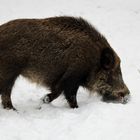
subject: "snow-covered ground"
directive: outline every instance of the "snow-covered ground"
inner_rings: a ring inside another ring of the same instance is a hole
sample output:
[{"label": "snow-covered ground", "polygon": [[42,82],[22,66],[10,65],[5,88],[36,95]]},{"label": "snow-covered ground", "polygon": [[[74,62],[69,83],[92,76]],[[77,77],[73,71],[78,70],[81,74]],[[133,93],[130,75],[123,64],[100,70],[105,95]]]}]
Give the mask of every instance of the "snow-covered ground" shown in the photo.
[{"label": "snow-covered ground", "polygon": [[105,103],[99,100],[101,99],[95,95],[91,95],[84,89],[80,88],[78,95],[79,108],[74,110],[69,108],[63,96],[59,98],[51,104],[42,106],[39,110],[40,98],[45,94],[50,92],[47,89],[28,82],[23,77],[19,77],[15,84],[12,94],[13,105],[15,106],[19,112],[4,110],[0,104],[0,140],[140,140],[140,90],[140,38],[140,0],[0,0],[0,24],[15,18],[41,18],[53,16],[66,15],[81,16],[87,19],[101,31],[106,37],[112,46],[120,56],[122,61],[121,65],[124,79],[131,92],[132,98],[130,102],[126,105],[109,103]]}]

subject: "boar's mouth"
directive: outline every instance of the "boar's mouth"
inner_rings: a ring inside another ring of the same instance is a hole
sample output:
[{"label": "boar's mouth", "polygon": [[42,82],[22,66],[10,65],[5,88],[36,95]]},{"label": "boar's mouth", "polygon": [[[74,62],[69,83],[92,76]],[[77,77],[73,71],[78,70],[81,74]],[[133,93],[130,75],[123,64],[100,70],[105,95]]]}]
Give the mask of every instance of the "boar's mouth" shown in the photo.
[{"label": "boar's mouth", "polygon": [[111,103],[120,103],[124,104],[128,103],[129,99],[130,101],[130,96],[129,95],[125,95],[125,97],[122,93],[118,94],[112,94],[111,92],[108,92],[104,93],[102,100],[105,102],[109,103],[113,102]]}]

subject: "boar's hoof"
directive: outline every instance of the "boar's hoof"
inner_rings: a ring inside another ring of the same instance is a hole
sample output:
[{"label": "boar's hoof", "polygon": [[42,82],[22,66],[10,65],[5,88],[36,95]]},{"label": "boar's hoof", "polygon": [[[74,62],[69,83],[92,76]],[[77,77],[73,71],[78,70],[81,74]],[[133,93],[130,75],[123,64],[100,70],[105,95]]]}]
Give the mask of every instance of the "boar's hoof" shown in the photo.
[{"label": "boar's hoof", "polygon": [[16,110],[10,102],[7,102],[3,103],[3,108],[8,110],[13,109],[11,110]]},{"label": "boar's hoof", "polygon": [[43,101],[43,103],[47,104],[51,102],[51,101],[48,95],[44,95],[46,96],[43,96],[41,100]]},{"label": "boar's hoof", "polygon": [[75,106],[69,106],[74,109],[78,108],[78,105],[73,105]]},{"label": "boar's hoof", "polygon": [[78,107],[77,103],[69,103],[70,107],[74,109],[77,108],[78,108]]}]

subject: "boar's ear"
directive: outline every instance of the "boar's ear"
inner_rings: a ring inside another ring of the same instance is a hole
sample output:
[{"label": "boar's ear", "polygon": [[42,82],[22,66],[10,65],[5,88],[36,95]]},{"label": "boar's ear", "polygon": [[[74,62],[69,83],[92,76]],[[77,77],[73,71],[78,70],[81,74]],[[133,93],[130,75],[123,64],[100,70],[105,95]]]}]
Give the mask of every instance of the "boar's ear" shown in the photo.
[{"label": "boar's ear", "polygon": [[106,70],[113,69],[113,68],[115,64],[115,56],[113,50],[110,48],[107,48],[103,49],[103,50],[101,54],[100,63],[101,63],[101,67]]}]

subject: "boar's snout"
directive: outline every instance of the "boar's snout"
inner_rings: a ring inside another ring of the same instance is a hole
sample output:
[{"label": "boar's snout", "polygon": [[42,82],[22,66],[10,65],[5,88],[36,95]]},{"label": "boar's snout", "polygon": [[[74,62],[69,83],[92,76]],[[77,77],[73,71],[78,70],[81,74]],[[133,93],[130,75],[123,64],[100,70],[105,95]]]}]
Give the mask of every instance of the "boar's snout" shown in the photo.
[{"label": "boar's snout", "polygon": [[125,84],[124,88],[119,91],[118,91],[115,93],[114,94],[119,97],[117,98],[119,99],[121,103],[125,104],[129,101],[130,97],[130,92],[126,86]]},{"label": "boar's snout", "polygon": [[103,96],[103,101],[108,102],[112,102],[125,104],[128,103],[129,99],[130,101],[130,92],[126,86],[124,86],[124,88],[120,90],[114,91],[113,90],[111,94],[111,92],[106,92]]}]

